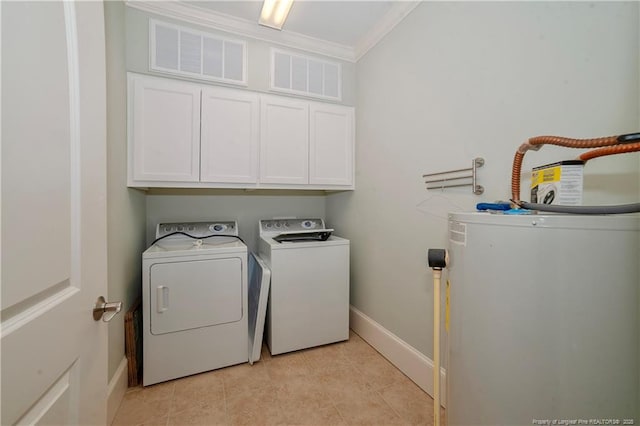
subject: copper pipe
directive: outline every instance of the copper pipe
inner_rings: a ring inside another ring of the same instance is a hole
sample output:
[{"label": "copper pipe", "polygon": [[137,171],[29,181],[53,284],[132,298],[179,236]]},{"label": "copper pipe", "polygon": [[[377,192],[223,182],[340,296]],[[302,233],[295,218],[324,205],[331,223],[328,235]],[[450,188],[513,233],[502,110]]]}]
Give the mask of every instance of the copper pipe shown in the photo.
[{"label": "copper pipe", "polygon": [[609,155],[625,153],[634,152],[640,151],[640,143],[632,143],[630,144],[626,144],[607,147],[597,149],[586,152],[580,155],[579,158],[580,160],[587,161],[599,157]]},{"label": "copper pipe", "polygon": [[[577,139],[554,136],[539,136],[531,138],[525,143],[521,145],[515,154],[512,169],[512,200],[516,207],[520,204],[520,182],[521,168],[524,156],[527,151],[531,149],[536,150],[540,149],[543,145],[548,144],[572,148],[593,148],[606,147],[618,144],[618,135],[606,137],[589,139]],[[636,145],[634,144],[628,144],[625,146]]]},{"label": "copper pipe", "polygon": [[554,136],[539,136],[528,139],[529,144],[534,145],[543,145],[548,144],[573,148],[594,148],[618,144],[618,135],[606,137],[587,139],[577,139]]},{"label": "copper pipe", "polygon": [[521,168],[524,156],[524,152],[517,151],[514,157],[512,169],[512,176],[511,180],[512,192],[512,201],[516,204],[516,208],[518,207],[517,204],[520,200],[519,198],[520,190],[520,178]]}]

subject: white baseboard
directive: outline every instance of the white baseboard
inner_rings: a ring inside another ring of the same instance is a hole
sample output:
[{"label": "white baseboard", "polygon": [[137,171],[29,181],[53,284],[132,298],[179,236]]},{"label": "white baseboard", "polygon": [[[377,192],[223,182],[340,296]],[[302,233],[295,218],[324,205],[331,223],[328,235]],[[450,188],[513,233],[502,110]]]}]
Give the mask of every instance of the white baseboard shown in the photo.
[{"label": "white baseboard", "polygon": [[[350,325],[351,329],[373,347],[427,393],[433,397],[433,361],[366,315],[354,307],[350,305]],[[445,407],[446,385],[446,374],[445,369],[441,367],[441,392],[441,404]]]},{"label": "white baseboard", "polygon": [[128,377],[127,358],[123,356],[123,358],[110,382],[109,382],[107,390],[107,423],[108,425],[112,423],[123,398],[128,386]]}]

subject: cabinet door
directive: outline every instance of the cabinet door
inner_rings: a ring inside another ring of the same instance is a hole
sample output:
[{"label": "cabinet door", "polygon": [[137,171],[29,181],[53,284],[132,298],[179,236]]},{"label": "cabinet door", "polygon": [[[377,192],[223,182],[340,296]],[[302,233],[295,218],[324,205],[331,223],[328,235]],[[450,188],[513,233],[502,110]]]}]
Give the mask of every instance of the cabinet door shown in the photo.
[{"label": "cabinet door", "polygon": [[158,78],[136,75],[129,75],[129,116],[130,176],[133,181],[154,181],[197,182],[199,177],[200,109],[200,88],[194,85]]},{"label": "cabinet door", "polygon": [[261,121],[260,126],[261,130],[260,145],[260,182],[264,183],[285,184],[308,184],[308,102],[263,95],[261,99]]},{"label": "cabinet door", "polygon": [[310,104],[310,152],[309,156],[310,168],[309,184],[334,185],[353,185],[354,127],[354,109],[350,107],[314,103]]},{"label": "cabinet door", "polygon": [[257,182],[258,159],[259,111],[258,94],[239,90],[219,88],[209,88],[202,91],[200,179],[203,182],[251,183]]}]

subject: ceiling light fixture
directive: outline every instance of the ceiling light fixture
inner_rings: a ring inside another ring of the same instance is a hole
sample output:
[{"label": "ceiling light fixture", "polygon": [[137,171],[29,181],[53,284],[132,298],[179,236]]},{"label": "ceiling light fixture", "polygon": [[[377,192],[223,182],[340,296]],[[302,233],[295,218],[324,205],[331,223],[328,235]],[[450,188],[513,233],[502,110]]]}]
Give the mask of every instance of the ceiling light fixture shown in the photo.
[{"label": "ceiling light fixture", "polygon": [[264,0],[261,14],[259,20],[259,24],[265,26],[279,30],[281,30],[292,6],[293,0]]}]

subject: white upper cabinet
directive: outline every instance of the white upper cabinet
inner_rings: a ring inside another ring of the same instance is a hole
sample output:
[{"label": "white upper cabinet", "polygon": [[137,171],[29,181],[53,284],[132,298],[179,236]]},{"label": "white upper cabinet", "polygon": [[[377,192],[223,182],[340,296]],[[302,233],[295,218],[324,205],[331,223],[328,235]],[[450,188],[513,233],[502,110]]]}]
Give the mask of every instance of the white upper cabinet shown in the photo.
[{"label": "white upper cabinet", "polygon": [[309,189],[345,190],[354,188],[354,108],[273,95],[265,95],[246,90],[203,85],[131,73],[128,76],[128,133],[129,155],[128,186],[135,187]]},{"label": "white upper cabinet", "polygon": [[310,130],[309,183],[320,185],[353,185],[354,127],[354,108],[327,104],[313,103],[310,106]]},{"label": "white upper cabinet", "polygon": [[260,169],[260,182],[276,184],[308,184],[309,128],[309,102],[274,96],[263,95],[261,99]]},{"label": "white upper cabinet", "polygon": [[200,168],[200,182],[247,183],[257,183],[258,174],[259,103],[258,95],[252,92],[212,87],[202,89]]},{"label": "white upper cabinet", "polygon": [[128,122],[130,165],[129,181],[158,181],[191,182],[199,180],[200,114],[200,87],[171,80],[129,75],[129,118]]}]

